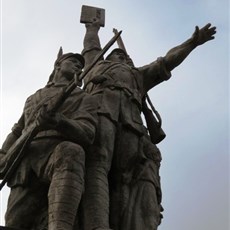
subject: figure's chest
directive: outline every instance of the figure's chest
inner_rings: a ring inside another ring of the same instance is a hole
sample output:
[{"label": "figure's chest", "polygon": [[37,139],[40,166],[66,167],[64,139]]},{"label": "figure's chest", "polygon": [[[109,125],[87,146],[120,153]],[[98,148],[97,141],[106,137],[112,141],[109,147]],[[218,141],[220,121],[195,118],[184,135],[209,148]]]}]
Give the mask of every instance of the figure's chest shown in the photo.
[{"label": "figure's chest", "polygon": [[137,80],[138,72],[136,69],[124,64],[121,64],[117,65],[115,64],[109,68],[105,71],[112,79],[114,82],[118,82],[125,85],[129,87],[129,88],[136,89],[138,88],[138,84]]},{"label": "figure's chest", "polygon": [[24,109],[25,119],[26,125],[29,125],[29,123],[33,122],[36,117],[36,112],[38,112],[44,104],[46,104],[50,107],[53,101],[57,96],[60,91],[58,89],[52,88],[45,88],[38,90],[38,91],[27,99]]},{"label": "figure's chest", "polygon": [[113,78],[113,80],[121,82],[128,84],[129,84],[133,83],[134,77],[133,73],[131,69],[123,65],[118,66],[120,67],[113,66],[115,67],[110,67],[112,68],[107,71],[108,73],[109,71],[109,75]]}]

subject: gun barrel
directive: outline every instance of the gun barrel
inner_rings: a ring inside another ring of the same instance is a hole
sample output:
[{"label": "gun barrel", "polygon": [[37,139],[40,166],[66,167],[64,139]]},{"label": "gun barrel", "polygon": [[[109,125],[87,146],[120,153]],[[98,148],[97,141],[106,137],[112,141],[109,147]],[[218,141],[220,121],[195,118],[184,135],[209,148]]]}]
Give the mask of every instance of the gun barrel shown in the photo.
[{"label": "gun barrel", "polygon": [[[127,51],[124,44],[122,39],[120,35],[117,40],[118,47],[124,50],[126,53],[127,55]],[[114,28],[113,27],[113,31],[115,35],[118,34],[118,30]]]}]

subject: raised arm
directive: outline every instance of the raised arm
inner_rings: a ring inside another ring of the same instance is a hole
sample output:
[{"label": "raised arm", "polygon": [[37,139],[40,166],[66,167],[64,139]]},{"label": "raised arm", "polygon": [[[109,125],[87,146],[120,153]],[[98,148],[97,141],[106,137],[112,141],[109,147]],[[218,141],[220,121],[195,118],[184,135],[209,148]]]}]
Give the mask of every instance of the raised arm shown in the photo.
[{"label": "raised arm", "polygon": [[188,40],[181,44],[169,50],[165,56],[159,58],[155,61],[148,65],[144,66],[138,69],[142,72],[144,79],[144,93],[145,93],[152,88],[162,82],[169,79],[171,76],[171,71],[176,67],[182,63],[185,59],[196,47],[205,43],[210,40],[214,39],[214,35],[216,32],[216,27],[211,27],[211,24],[207,24],[207,25],[200,29],[196,25],[195,31],[192,36]]},{"label": "raised arm", "polygon": [[200,30],[198,26],[196,26],[195,31],[191,37],[186,41],[180,45],[175,47],[168,51],[164,58],[165,65],[167,70],[170,71],[182,63],[185,59],[191,52],[193,50],[200,45],[201,45],[209,41],[214,39],[214,35],[216,32],[216,27],[211,27],[210,23],[201,28]]},{"label": "raised arm", "polygon": [[95,56],[100,52],[101,48],[101,46],[98,34],[100,27],[99,21],[96,19],[91,23],[87,23],[85,24],[86,30],[86,32],[83,43],[84,48],[82,52],[83,57],[84,55],[85,61],[85,68],[93,61]]}]

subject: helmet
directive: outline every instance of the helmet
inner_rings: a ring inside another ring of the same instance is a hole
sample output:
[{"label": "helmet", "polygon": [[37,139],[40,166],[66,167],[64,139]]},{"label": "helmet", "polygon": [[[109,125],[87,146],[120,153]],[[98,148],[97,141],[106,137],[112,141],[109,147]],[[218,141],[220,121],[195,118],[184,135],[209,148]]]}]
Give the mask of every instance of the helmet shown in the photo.
[{"label": "helmet", "polygon": [[120,48],[116,48],[112,50],[110,54],[106,57],[106,60],[110,60],[109,59],[112,55],[114,52],[118,52],[123,53],[127,56],[127,55],[126,51]]},{"label": "helmet", "polygon": [[60,65],[62,61],[66,60],[67,58],[74,57],[78,60],[79,60],[82,65],[83,68],[85,64],[85,62],[84,58],[81,54],[75,53],[69,53],[63,54],[62,46],[61,48],[60,46],[59,52],[57,56],[57,58],[54,64],[54,69],[49,78],[48,83],[52,81],[55,73],[55,67],[56,67]]},{"label": "helmet", "polygon": [[80,54],[76,53],[68,53],[64,54],[57,58],[57,59],[54,64],[55,67],[59,65],[60,65],[61,62],[71,57],[73,57],[79,60],[83,67],[84,67],[85,63],[84,57]]}]

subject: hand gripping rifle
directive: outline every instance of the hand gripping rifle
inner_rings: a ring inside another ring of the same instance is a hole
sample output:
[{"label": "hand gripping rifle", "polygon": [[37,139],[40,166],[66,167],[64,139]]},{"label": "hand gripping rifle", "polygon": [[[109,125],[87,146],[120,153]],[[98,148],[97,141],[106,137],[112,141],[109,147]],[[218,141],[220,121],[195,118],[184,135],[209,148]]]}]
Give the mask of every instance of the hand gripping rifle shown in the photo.
[{"label": "hand gripping rifle", "polygon": [[[163,140],[166,136],[166,135],[161,127],[162,123],[162,120],[160,115],[153,105],[150,98],[148,94],[146,93],[147,94],[143,97],[142,104],[142,111],[144,115],[151,140],[154,144],[157,144]],[[124,50],[128,58],[128,61],[131,66],[134,66],[132,59],[129,56],[122,40],[121,35],[117,40],[118,47]],[[118,32],[117,29],[113,29],[113,31],[115,35],[119,33]],[[148,106],[148,104],[150,105],[151,109]]]},{"label": "hand gripping rifle", "polygon": [[[39,131],[39,126],[37,120],[34,121],[22,134],[9,149],[2,159],[0,161],[0,178],[3,178],[1,183],[0,186],[0,190],[1,190],[20,164],[20,163],[26,152],[25,149],[26,147],[32,140],[35,137]],[[79,78],[79,81],[83,80],[83,79],[95,65],[103,56],[107,51],[115,42],[119,37],[122,32],[121,30],[120,32],[113,36],[112,38],[95,58],[93,62],[83,71]],[[54,105],[51,110],[54,112],[59,108],[68,97],[71,93],[76,87],[78,83],[78,80],[74,79],[73,79],[65,89],[61,95],[59,95],[58,99]]]}]

